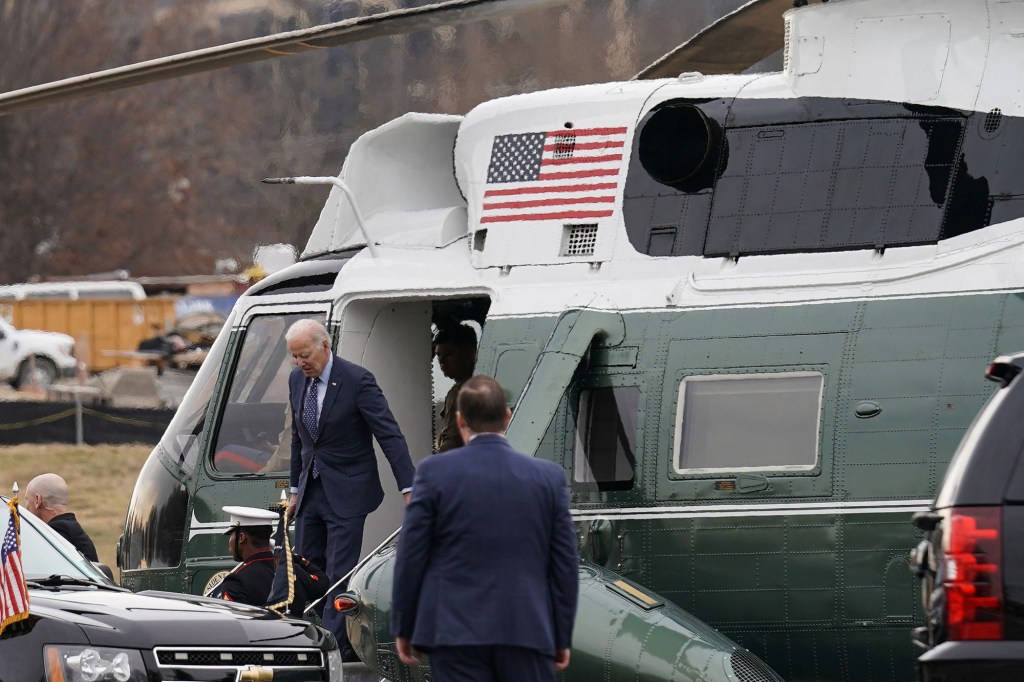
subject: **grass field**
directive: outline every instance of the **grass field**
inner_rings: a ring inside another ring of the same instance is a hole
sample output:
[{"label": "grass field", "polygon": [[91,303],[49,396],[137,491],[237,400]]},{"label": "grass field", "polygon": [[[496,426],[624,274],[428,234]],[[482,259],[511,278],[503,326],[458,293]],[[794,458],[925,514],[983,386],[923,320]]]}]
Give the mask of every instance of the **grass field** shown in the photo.
[{"label": "grass field", "polygon": [[0,447],[0,492],[8,496],[15,480],[22,491],[33,477],[42,473],[53,472],[62,476],[69,484],[69,511],[73,512],[96,545],[100,561],[110,566],[116,577],[115,547],[121,532],[128,503],[139,472],[153,445],[101,446],[76,447],[72,445],[56,444]]}]

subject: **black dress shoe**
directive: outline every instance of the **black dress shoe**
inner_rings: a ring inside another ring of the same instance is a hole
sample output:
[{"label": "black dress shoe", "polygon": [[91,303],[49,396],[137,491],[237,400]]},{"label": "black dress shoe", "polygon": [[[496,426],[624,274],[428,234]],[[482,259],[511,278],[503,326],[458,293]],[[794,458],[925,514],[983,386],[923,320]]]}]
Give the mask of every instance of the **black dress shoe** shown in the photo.
[{"label": "black dress shoe", "polygon": [[349,662],[361,662],[361,660],[352,648],[346,647],[341,650],[341,654],[342,662],[348,663]]}]

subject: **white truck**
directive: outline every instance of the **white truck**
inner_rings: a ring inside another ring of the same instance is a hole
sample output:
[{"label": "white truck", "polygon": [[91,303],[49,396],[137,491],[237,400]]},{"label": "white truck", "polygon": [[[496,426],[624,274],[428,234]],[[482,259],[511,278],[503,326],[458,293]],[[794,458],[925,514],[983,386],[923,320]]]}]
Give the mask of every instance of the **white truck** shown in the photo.
[{"label": "white truck", "polygon": [[0,317],[0,381],[6,381],[16,388],[31,385],[44,388],[53,383],[57,378],[65,376],[74,376],[77,368],[77,360],[74,353],[74,339],[66,334],[33,330],[19,330]]}]

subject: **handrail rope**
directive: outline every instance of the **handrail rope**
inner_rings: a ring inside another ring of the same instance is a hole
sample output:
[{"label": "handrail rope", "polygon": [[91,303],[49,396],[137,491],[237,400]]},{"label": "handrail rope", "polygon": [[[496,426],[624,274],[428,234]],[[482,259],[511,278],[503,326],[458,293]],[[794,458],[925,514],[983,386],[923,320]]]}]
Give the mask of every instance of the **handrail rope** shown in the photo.
[{"label": "handrail rope", "polygon": [[[0,424],[0,431],[21,429],[55,422],[74,415],[77,408],[70,408],[54,414],[25,421]],[[97,410],[82,407],[82,413],[115,423],[145,427],[166,428],[167,424],[146,421],[107,414]]]},{"label": "handrail rope", "polygon": [[71,408],[61,412],[35,419],[19,422],[4,424],[0,424],[0,430],[12,430],[45,424],[60,420],[75,414],[75,408]]},{"label": "handrail rope", "polygon": [[166,428],[167,424],[146,421],[113,415],[107,414],[91,408],[87,408],[83,407],[83,413],[88,414],[113,422],[118,423],[153,427]]}]

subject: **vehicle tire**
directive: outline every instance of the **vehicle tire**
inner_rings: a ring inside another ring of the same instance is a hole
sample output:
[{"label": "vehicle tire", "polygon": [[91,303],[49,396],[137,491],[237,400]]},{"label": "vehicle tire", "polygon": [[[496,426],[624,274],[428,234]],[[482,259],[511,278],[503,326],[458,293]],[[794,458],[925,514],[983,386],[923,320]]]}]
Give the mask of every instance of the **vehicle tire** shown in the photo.
[{"label": "vehicle tire", "polygon": [[19,368],[16,388],[23,388],[31,386],[44,389],[53,384],[57,377],[57,370],[55,364],[46,357],[36,356],[34,360],[30,358],[23,361]]}]

